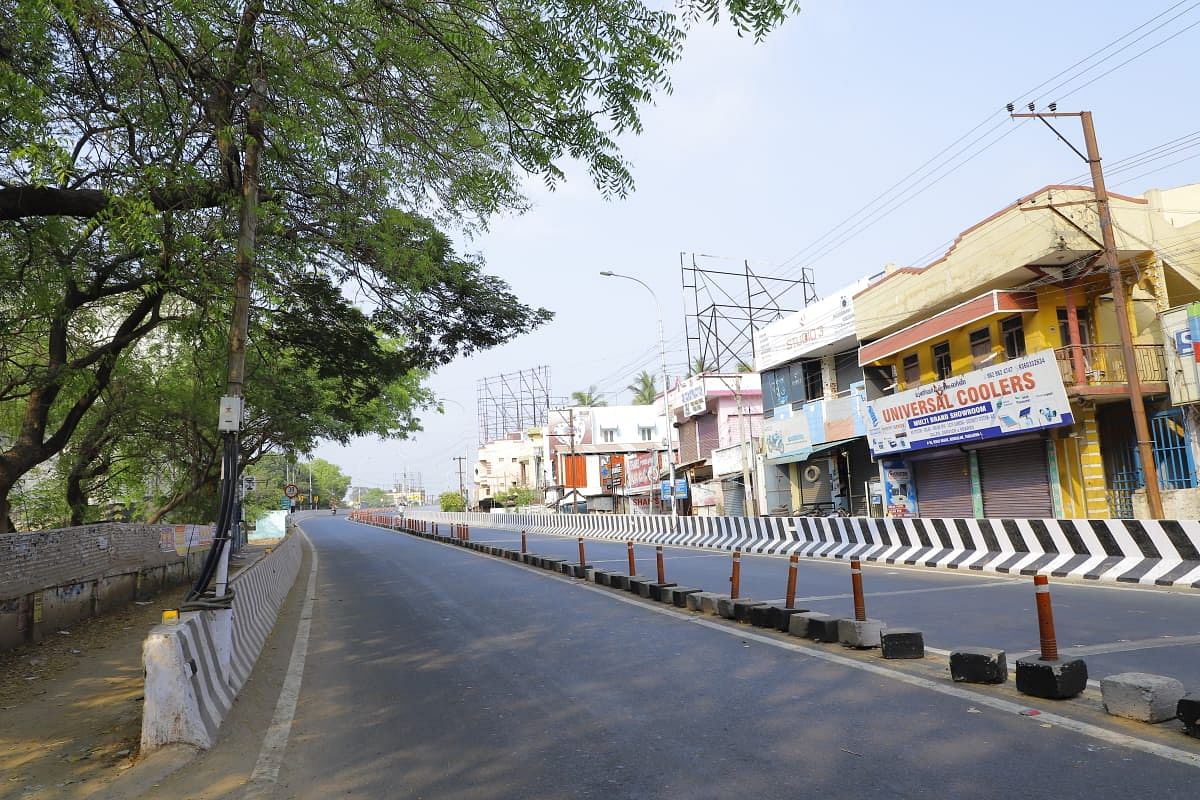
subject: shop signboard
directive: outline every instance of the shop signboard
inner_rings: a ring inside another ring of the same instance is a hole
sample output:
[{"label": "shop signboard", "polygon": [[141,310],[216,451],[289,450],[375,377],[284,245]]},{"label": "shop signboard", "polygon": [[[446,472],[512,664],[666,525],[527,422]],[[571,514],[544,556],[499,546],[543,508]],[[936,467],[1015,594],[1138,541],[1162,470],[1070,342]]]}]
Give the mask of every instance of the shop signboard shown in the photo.
[{"label": "shop signboard", "polygon": [[712,472],[716,476],[728,475],[742,472],[745,453],[745,445],[737,444],[728,447],[713,449],[711,457]]},{"label": "shop signboard", "polygon": [[873,455],[878,456],[1008,436],[1072,424],[1073,418],[1054,351],[1048,349],[1000,364],[979,369],[935,383],[868,402],[868,439]]},{"label": "shop signboard", "polygon": [[625,494],[640,494],[650,492],[655,486],[659,479],[658,458],[657,453],[650,452],[631,453],[625,456]]},{"label": "shop signboard", "polygon": [[808,305],[804,309],[755,331],[756,370],[762,371],[816,352],[856,336],[852,297],[867,287],[869,280],[864,278],[833,295]]},{"label": "shop signboard", "polygon": [[680,404],[684,415],[690,417],[705,414],[707,406],[706,389],[703,377],[692,377],[680,383]]},{"label": "shop signboard", "polygon": [[1199,331],[1193,332],[1192,328],[1200,328],[1200,303],[1188,304],[1161,313],[1161,321],[1164,337],[1171,343],[1163,348],[1167,364],[1167,376],[1171,401],[1175,406],[1200,402],[1200,364],[1196,359],[1197,351],[1193,342],[1200,340]]}]

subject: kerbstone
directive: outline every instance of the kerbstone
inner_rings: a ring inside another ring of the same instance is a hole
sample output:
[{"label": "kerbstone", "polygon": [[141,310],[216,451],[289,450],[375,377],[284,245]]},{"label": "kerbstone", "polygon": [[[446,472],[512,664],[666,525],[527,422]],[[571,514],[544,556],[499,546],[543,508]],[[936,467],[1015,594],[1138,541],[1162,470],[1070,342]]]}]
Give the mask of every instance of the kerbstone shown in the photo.
[{"label": "kerbstone", "polygon": [[925,657],[925,650],[922,631],[912,628],[893,628],[889,627],[881,633],[881,656],[886,659],[919,659]]},{"label": "kerbstone", "polygon": [[768,605],[764,602],[747,598],[734,601],[733,606],[734,614],[733,618],[739,622],[750,622],[750,609],[760,606]]},{"label": "kerbstone", "polygon": [[774,607],[766,603],[762,603],[748,608],[747,613],[747,620],[752,626],[759,627],[771,627],[771,617],[770,613]]},{"label": "kerbstone", "polygon": [[1194,737],[1200,737],[1200,691],[1194,691],[1186,694],[1177,704],[1176,717],[1184,724],[1186,733]]},{"label": "kerbstone", "polygon": [[629,580],[630,576],[618,573],[614,573],[609,576],[609,585],[613,588],[618,589],[623,591],[627,591],[629,587]]},{"label": "kerbstone", "polygon": [[735,603],[742,602],[746,602],[743,600],[730,598],[728,595],[718,595],[716,599],[716,613],[720,616],[727,619],[735,619]]},{"label": "kerbstone", "polygon": [[1158,723],[1175,717],[1179,701],[1186,695],[1183,684],[1175,678],[1144,673],[1129,672],[1106,676],[1101,681],[1102,698],[1106,711],[1112,715],[1149,723]]},{"label": "kerbstone", "polygon": [[1001,684],[1007,681],[1008,671],[1006,654],[1004,650],[984,648],[960,648],[951,652],[949,661],[952,679],[957,682],[988,684]]},{"label": "kerbstone", "polygon": [[687,597],[687,606],[689,610],[697,611],[709,614],[717,614],[716,605],[720,594],[711,592],[698,592]]},{"label": "kerbstone", "polygon": [[768,613],[768,626],[784,632],[788,632],[790,623],[790,619],[792,615],[806,611],[806,609],[791,607],[787,607],[780,605],[770,605]]},{"label": "kerbstone", "polygon": [[688,595],[699,593],[701,589],[690,587],[676,586],[663,589],[663,602],[672,604],[674,607],[685,608],[688,606]]},{"label": "kerbstone", "polygon": [[874,619],[859,620],[853,619],[840,619],[837,626],[837,639],[843,646],[858,649],[869,649],[879,647],[881,642],[881,635],[886,625],[882,621]]},{"label": "kerbstone", "polygon": [[611,584],[611,574],[604,570],[593,570],[593,580],[597,585],[610,586]]},{"label": "kerbstone", "polygon": [[664,601],[663,594],[663,590],[676,586],[677,584],[673,582],[657,582],[657,581],[648,585],[649,595],[650,599],[661,602]]},{"label": "kerbstone", "polygon": [[1043,699],[1069,699],[1082,693],[1086,687],[1088,676],[1086,664],[1082,659],[1072,658],[1045,660],[1035,657],[1019,658],[1016,664],[1016,684],[1019,692]]},{"label": "kerbstone", "polygon": [[648,585],[653,582],[653,579],[645,576],[630,576],[628,584],[628,591],[643,597],[649,597],[649,590]]}]

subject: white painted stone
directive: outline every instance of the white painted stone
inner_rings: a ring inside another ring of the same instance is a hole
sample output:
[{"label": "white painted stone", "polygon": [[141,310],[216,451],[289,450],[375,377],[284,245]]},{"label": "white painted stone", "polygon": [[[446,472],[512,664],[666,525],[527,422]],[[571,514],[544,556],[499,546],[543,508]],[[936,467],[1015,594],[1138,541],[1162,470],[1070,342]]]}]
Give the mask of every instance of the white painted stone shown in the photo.
[{"label": "white painted stone", "polygon": [[886,626],[879,620],[869,619],[860,621],[853,619],[840,619],[838,623],[838,638],[840,643],[848,647],[863,649],[881,647],[881,635]]},{"label": "white painted stone", "polygon": [[1108,676],[1101,680],[1102,699],[1108,714],[1140,721],[1155,723],[1175,718],[1178,701],[1186,694],[1181,682],[1173,678],[1144,673],[1129,672]]}]

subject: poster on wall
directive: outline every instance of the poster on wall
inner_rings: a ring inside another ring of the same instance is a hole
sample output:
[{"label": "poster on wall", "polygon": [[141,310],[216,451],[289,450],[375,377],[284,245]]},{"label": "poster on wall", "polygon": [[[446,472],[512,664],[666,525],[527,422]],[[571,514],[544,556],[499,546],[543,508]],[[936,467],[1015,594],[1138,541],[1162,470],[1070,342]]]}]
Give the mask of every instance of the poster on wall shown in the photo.
[{"label": "poster on wall", "polygon": [[892,518],[902,518],[915,517],[917,513],[915,490],[911,477],[911,473],[905,462],[897,460],[886,460],[881,462],[881,470],[884,508],[885,516]]},{"label": "poster on wall", "polygon": [[652,491],[659,482],[658,455],[652,452],[631,453],[625,456],[625,494],[640,494]]},{"label": "poster on wall", "polygon": [[552,409],[548,416],[549,440],[551,452],[569,451],[572,447],[572,443],[576,446],[592,443],[592,411],[586,408],[576,408],[572,409]]},{"label": "poster on wall", "polygon": [[1054,350],[1044,350],[1005,363],[975,370],[938,382],[870,401],[867,406],[869,445],[875,456],[989,439],[1072,424],[1073,420]]},{"label": "poster on wall", "polygon": [[794,413],[787,406],[775,409],[774,416],[763,421],[763,429],[764,449],[768,463],[774,463],[804,460],[812,451],[812,442],[807,418],[801,413]]},{"label": "poster on wall", "polygon": [[173,531],[174,549],[178,555],[183,556],[191,552],[211,548],[213,541],[213,525],[175,525]]},{"label": "poster on wall", "polygon": [[1200,364],[1197,360],[1198,351],[1194,344],[1200,337],[1200,303],[1193,303],[1186,306],[1180,306],[1161,313],[1160,317],[1164,338],[1171,343],[1164,349],[1167,362],[1167,376],[1171,401],[1175,406],[1200,402]]}]

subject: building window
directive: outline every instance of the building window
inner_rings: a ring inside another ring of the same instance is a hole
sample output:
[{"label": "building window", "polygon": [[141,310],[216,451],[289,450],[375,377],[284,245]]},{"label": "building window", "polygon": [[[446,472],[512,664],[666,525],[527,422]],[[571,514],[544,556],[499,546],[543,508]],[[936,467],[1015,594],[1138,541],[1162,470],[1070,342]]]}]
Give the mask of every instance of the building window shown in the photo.
[{"label": "building window", "polygon": [[798,404],[802,404],[807,399],[813,396],[806,392],[805,370],[803,362],[797,362],[790,365],[788,369],[789,381],[789,399],[793,405]]},{"label": "building window", "polygon": [[1004,343],[1006,357],[1010,359],[1022,357],[1026,354],[1025,341],[1022,318],[1018,315],[1006,318],[1000,322],[1001,335]]},{"label": "building window", "polygon": [[823,396],[823,381],[821,359],[812,359],[802,362],[805,391],[805,396],[807,400],[819,399]]},{"label": "building window", "polygon": [[855,382],[863,380],[863,372],[858,363],[858,350],[851,350],[836,355],[834,359],[836,390],[840,394],[848,391]]},{"label": "building window", "polygon": [[970,350],[974,366],[978,367],[988,362],[993,357],[991,331],[989,327],[985,327],[969,332]]},{"label": "building window", "polygon": [[950,346],[949,342],[943,342],[933,346],[932,351],[934,369],[938,380],[944,380],[950,377],[952,373],[952,366]]},{"label": "building window", "polygon": [[[1090,316],[1088,308],[1077,308],[1077,318],[1080,340],[1079,344],[1088,345],[1092,342],[1090,331]],[[1060,341],[1062,346],[1068,346],[1075,343],[1071,340],[1071,335],[1067,309],[1060,308],[1056,311],[1060,334]]]},{"label": "building window", "polygon": [[652,426],[639,426],[638,431],[640,441],[653,441],[655,437],[655,428]]},{"label": "building window", "polygon": [[617,429],[613,428],[601,428],[601,440],[605,443],[612,443],[616,441]]},{"label": "building window", "polygon": [[913,354],[905,356],[902,362],[903,379],[905,388],[911,388],[920,385],[920,373],[919,358],[917,354]]}]

